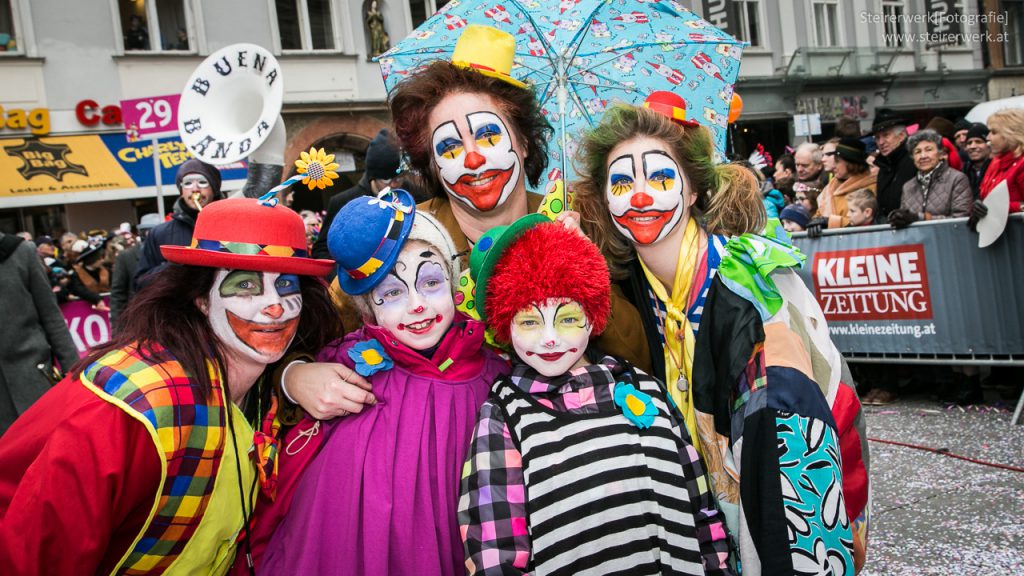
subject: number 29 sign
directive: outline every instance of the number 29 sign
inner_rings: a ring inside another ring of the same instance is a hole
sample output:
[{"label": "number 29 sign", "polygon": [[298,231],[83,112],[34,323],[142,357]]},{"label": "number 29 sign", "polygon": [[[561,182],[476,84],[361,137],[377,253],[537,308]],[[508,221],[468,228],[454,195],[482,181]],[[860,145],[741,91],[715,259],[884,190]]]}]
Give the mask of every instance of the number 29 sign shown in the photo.
[{"label": "number 29 sign", "polygon": [[127,137],[131,143],[142,138],[157,138],[178,134],[177,110],[180,94],[171,95],[158,96],[121,101],[122,115]]}]

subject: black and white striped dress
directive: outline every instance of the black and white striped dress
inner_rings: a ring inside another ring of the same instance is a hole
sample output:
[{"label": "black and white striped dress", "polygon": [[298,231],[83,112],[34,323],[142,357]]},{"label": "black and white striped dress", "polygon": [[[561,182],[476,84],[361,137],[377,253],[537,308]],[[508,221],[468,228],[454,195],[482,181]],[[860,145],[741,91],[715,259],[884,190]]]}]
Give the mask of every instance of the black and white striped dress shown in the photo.
[{"label": "black and white striped dress", "polygon": [[628,575],[665,574],[705,575],[692,506],[679,453],[685,450],[685,441],[672,429],[665,393],[658,383],[639,371],[635,387],[651,396],[658,413],[652,426],[644,430],[630,423],[621,412],[582,414],[556,411],[543,406],[504,377],[496,381],[491,394],[502,409],[513,440],[521,453],[525,480],[529,531],[532,544],[532,567],[537,575],[621,574]]}]

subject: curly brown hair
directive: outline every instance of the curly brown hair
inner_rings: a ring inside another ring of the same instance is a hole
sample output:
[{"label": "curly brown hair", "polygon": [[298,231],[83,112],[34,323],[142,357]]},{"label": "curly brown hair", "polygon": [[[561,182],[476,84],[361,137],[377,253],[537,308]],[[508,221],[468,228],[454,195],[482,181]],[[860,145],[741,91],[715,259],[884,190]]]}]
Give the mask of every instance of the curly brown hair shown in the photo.
[{"label": "curly brown hair", "polygon": [[704,127],[684,128],[658,113],[647,109],[620,104],[608,109],[598,126],[584,134],[574,164],[580,178],[573,189],[584,232],[598,245],[607,260],[612,277],[618,279],[626,277],[629,263],[636,257],[635,247],[615,226],[608,209],[606,196],[608,157],[612,150],[620,144],[639,137],[648,137],[665,142],[683,171],[687,185],[698,195],[691,209],[691,216],[699,219],[709,233],[732,235],[761,231],[767,221],[757,180],[750,171],[737,164],[716,164],[710,132]]},{"label": "curly brown hair", "polygon": [[519,88],[502,80],[484,75],[474,70],[463,68],[444,61],[436,61],[399,83],[391,95],[390,106],[396,133],[413,166],[427,179],[434,194],[444,195],[433,166],[433,155],[430,149],[430,128],[428,119],[435,106],[448,95],[462,93],[479,93],[492,97],[511,124],[517,138],[525,147],[524,173],[531,186],[537,186],[547,163],[548,143],[553,133],[551,126],[541,112],[541,107],[532,90]]}]

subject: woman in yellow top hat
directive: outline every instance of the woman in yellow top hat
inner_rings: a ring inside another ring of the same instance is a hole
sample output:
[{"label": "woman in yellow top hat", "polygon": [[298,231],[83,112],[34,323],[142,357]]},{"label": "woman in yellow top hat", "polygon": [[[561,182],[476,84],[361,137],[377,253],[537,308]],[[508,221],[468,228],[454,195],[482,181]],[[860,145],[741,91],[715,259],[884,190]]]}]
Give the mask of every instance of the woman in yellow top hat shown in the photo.
[{"label": "woman in yellow top hat", "polygon": [[[552,130],[532,89],[512,76],[515,41],[513,35],[490,26],[468,25],[459,38],[450,61],[436,61],[399,83],[391,94],[390,105],[396,133],[415,170],[424,176],[435,196],[416,208],[435,216],[446,228],[463,260],[476,240],[495,226],[506,225],[540,208],[543,196],[527,192],[527,185],[538,186],[545,171]],[[369,401],[368,385],[340,365],[294,365],[288,369],[284,389],[311,415],[325,419],[350,412],[363,397]],[[650,366],[650,356],[639,313],[615,288],[612,293],[611,324],[597,342],[603,351],[626,359],[645,370]],[[358,328],[349,321],[359,317],[342,310],[346,331]]]}]

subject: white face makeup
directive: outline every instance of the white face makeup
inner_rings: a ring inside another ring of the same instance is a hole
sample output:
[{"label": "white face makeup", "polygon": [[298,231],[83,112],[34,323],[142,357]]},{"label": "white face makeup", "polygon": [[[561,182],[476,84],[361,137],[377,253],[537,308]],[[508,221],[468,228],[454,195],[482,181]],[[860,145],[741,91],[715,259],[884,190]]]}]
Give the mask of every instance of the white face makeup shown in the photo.
[{"label": "white face makeup", "polygon": [[551,377],[562,375],[578,365],[585,352],[593,327],[587,318],[581,306],[575,301],[564,299],[552,299],[542,305],[532,305],[516,314],[511,323],[511,340],[514,348],[520,359],[544,376]]},{"label": "white face makeup", "polygon": [[432,131],[431,147],[439,178],[448,193],[472,209],[482,212],[490,211],[505,202],[516,188],[522,185],[522,150],[517,146],[504,116],[489,99],[477,94],[456,94],[447,97],[435,107],[430,116]]},{"label": "white face makeup", "polygon": [[452,324],[455,310],[450,278],[441,256],[424,241],[410,241],[402,249],[394,267],[370,293],[371,307],[378,325],[388,330],[398,341],[412,349],[420,351],[430,349],[438,343]]},{"label": "white face makeup", "polygon": [[215,333],[222,343],[230,349],[257,362],[267,364],[277,361],[284,355],[296,332],[302,307],[302,299],[298,275],[238,270],[219,270],[208,297],[209,307],[208,316]]},{"label": "white face makeup", "polygon": [[[647,245],[655,243],[669,235],[684,217],[690,202],[684,202],[684,179],[681,171],[664,144],[658,140],[647,138],[637,138],[616,146],[610,155],[606,193],[610,213],[619,231],[636,244]],[[687,192],[687,198],[693,197]]]}]

